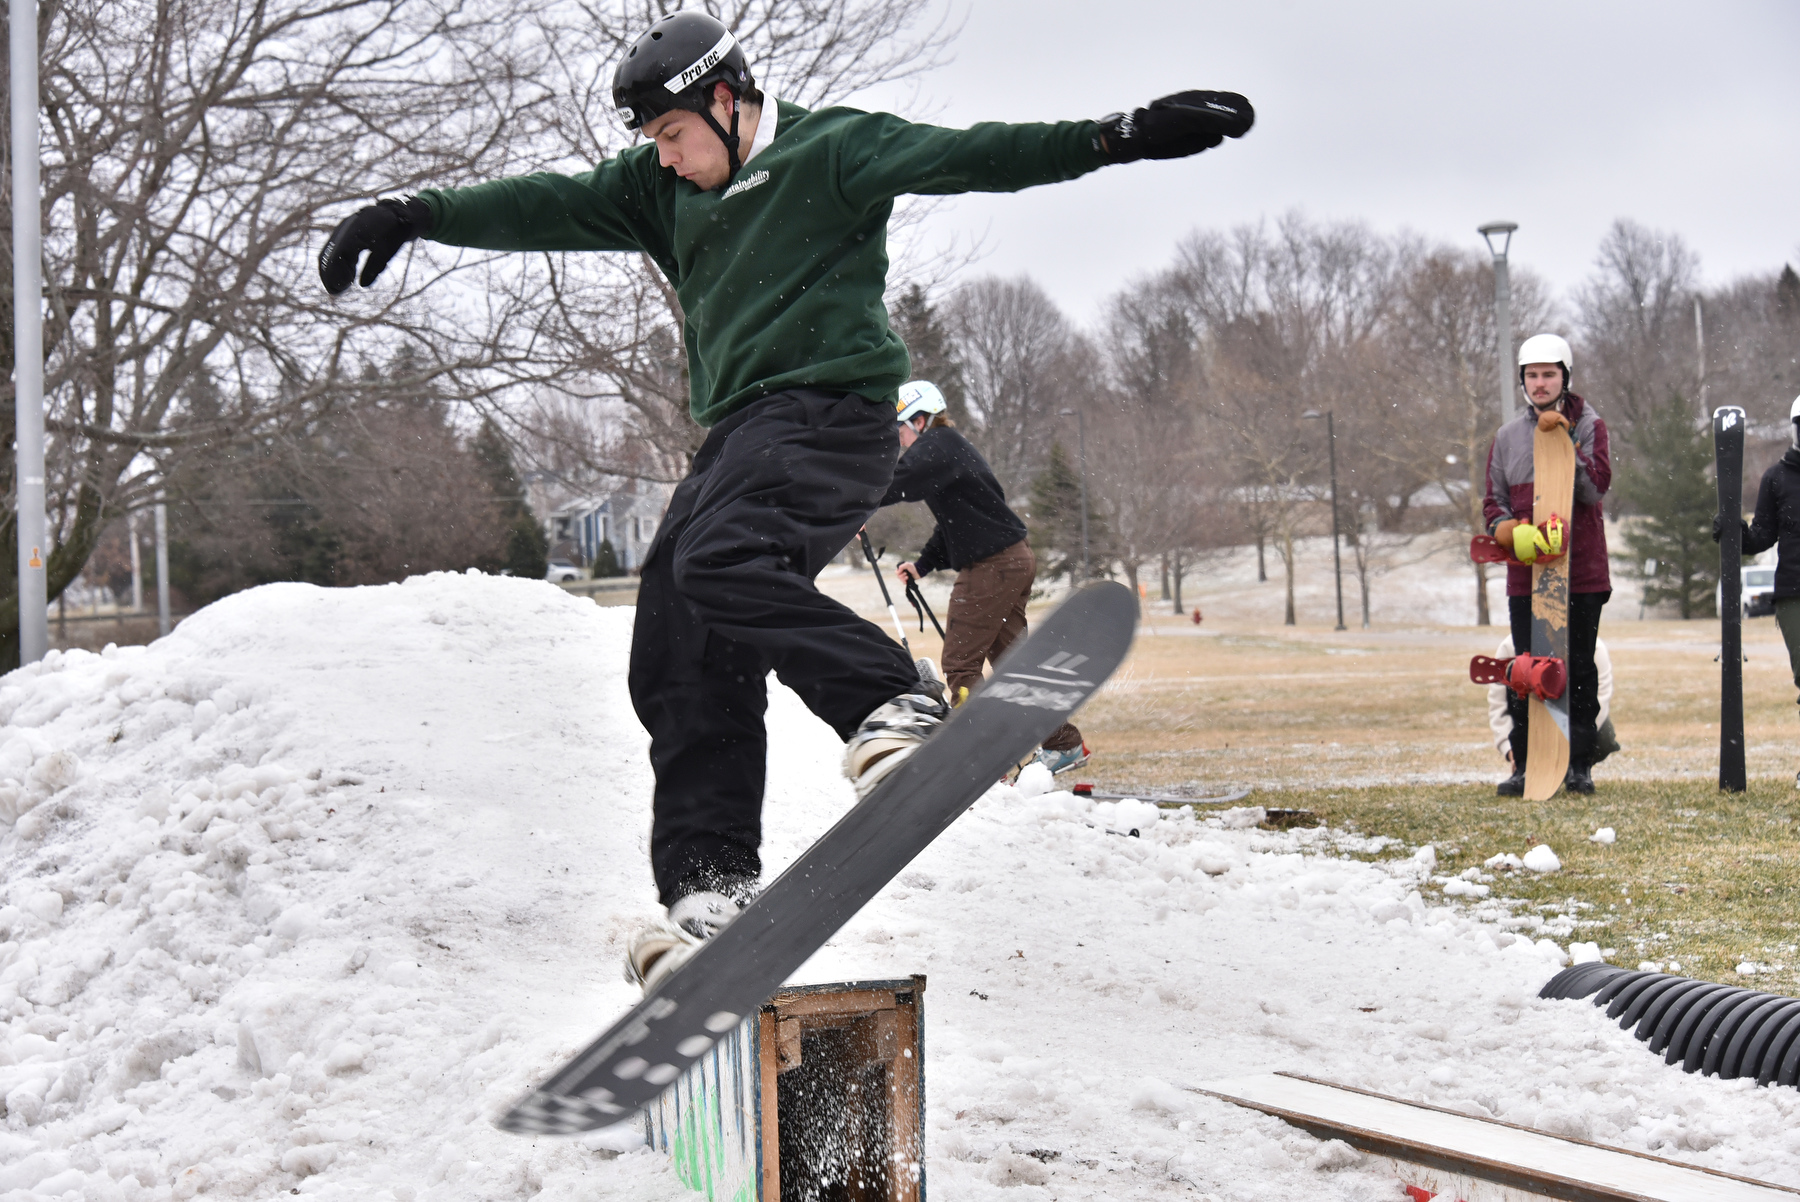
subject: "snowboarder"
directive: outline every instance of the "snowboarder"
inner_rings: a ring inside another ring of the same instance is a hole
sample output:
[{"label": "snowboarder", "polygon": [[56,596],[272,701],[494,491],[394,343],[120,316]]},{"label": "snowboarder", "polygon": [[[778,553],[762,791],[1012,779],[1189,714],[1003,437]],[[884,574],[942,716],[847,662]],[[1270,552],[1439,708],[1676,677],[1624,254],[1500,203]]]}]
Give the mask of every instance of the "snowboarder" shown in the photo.
[{"label": "snowboarder", "polygon": [[[1590,404],[1569,390],[1573,353],[1563,337],[1541,333],[1525,340],[1519,351],[1520,381],[1530,403],[1520,417],[1500,427],[1489,449],[1484,513],[1490,534],[1503,546],[1516,549],[1522,559],[1535,558],[1533,523],[1542,523],[1552,515],[1533,513],[1533,431],[1567,429],[1577,448],[1573,515],[1563,515],[1571,544],[1568,616],[1570,715],[1570,762],[1563,786],[1572,793],[1592,793],[1598,710],[1598,678],[1594,655],[1601,610],[1611,594],[1602,504],[1612,478],[1607,427]],[[1514,646],[1531,647],[1532,570],[1525,566],[1508,567],[1507,595]],[[1513,774],[1497,786],[1498,796],[1524,795],[1528,706],[1516,693],[1507,700],[1512,719]]]},{"label": "snowboarder", "polygon": [[655,786],[650,860],[669,923],[634,940],[627,970],[638,981],[670,971],[735,915],[757,886],[765,764],[766,675],[771,670],[846,741],[846,772],[862,796],[935,731],[949,709],[897,644],[812,583],[879,505],[897,458],[893,407],[909,359],[884,310],[887,224],[897,195],[1006,191],[1075,178],[1112,163],[1193,155],[1250,130],[1253,109],[1234,93],[1184,92],[1096,121],[943,129],[836,106],[812,112],[759,91],[736,37],[713,17],[691,9],[657,19],[616,65],[612,97],[626,127],[650,139],[576,176],[541,173],[381,200],[341,221],[320,255],[321,280],[334,295],[358,277],[365,288],[411,239],[494,250],[643,252],[672,282],[684,315],[692,417],[710,431],[673,498],[643,565],[629,676],[634,708],[650,734]]},{"label": "snowboarder", "polygon": [[[903,451],[881,505],[924,501],[938,523],[916,559],[898,564],[896,572],[902,587],[944,567],[957,572],[946,617],[942,664],[951,704],[956,704],[984,680],[983,664],[993,662],[1026,631],[1026,604],[1036,576],[1036,565],[1024,524],[1005,502],[1004,490],[980,452],[955,428],[940,390],[929,381],[915,380],[901,386],[897,409],[899,441]],[[1036,752],[1035,759],[1057,774],[1087,764],[1090,754],[1078,729],[1066,721]]]},{"label": "snowboarder", "polygon": [[[1791,446],[1778,461],[1766,470],[1761,481],[1753,521],[1742,523],[1742,552],[1748,557],[1778,546],[1774,590],[1776,619],[1786,645],[1796,686],[1800,688],[1800,397],[1790,407]],[[1715,543],[1723,534],[1720,517],[1715,515],[1712,534]],[[1796,775],[1796,788],[1800,790],[1800,774]]]}]

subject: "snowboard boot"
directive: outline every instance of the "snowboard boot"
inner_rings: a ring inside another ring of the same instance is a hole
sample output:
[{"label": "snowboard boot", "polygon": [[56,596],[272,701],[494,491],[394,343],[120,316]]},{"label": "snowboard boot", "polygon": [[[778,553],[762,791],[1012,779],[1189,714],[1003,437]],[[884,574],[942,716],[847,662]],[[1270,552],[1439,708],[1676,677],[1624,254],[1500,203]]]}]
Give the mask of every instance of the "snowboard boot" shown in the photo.
[{"label": "snowboard boot", "polygon": [[1054,775],[1079,768],[1087,764],[1091,754],[1084,742],[1076,748],[1057,750],[1040,747],[1035,754],[1035,762],[1042,764]]},{"label": "snowboard boot", "polygon": [[684,894],[668,907],[666,921],[650,924],[634,936],[627,957],[625,977],[648,992],[694,954],[703,942],[723,929],[740,911],[754,893],[755,880],[747,878],[730,878],[714,890],[697,889]]},{"label": "snowboard boot", "polygon": [[858,799],[864,798],[937,730],[949,713],[939,682],[921,680],[912,692],[905,693],[878,707],[866,717],[847,743],[844,773],[854,783]]},{"label": "snowboard boot", "polygon": [[1497,785],[1496,795],[1504,797],[1523,797],[1525,785],[1525,765],[1515,757],[1513,773]]},{"label": "snowboard boot", "polygon": [[1563,787],[1568,793],[1591,795],[1595,790],[1590,767],[1579,764],[1571,764],[1566,773]]}]

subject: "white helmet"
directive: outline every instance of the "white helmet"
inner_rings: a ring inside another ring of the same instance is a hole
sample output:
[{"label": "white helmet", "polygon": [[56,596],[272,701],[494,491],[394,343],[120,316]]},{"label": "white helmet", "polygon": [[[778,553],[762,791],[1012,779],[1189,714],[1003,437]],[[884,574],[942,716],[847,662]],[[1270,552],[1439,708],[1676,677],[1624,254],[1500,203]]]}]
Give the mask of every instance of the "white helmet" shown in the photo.
[{"label": "white helmet", "polygon": [[1790,408],[1790,420],[1795,421],[1800,421],[1800,397],[1797,397]]},{"label": "white helmet", "polygon": [[945,412],[947,404],[939,389],[929,381],[915,380],[903,384],[899,390],[896,421],[903,423],[920,414],[939,414]]},{"label": "white helmet", "polygon": [[1521,380],[1524,367],[1536,363],[1559,363],[1564,368],[1564,387],[1567,388],[1573,365],[1572,352],[1567,341],[1558,335],[1550,334],[1539,334],[1526,339],[1519,348],[1518,366],[1521,370]]}]

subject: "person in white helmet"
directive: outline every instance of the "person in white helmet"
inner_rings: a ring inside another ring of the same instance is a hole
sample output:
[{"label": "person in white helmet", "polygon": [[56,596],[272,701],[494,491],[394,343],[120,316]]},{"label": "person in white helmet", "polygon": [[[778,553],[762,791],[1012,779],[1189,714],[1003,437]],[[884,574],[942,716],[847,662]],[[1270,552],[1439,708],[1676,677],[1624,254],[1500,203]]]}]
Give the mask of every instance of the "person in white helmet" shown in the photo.
[{"label": "person in white helmet", "polygon": [[[1765,471],[1760,484],[1753,521],[1742,522],[1742,550],[1745,555],[1757,554],[1778,546],[1774,590],[1776,619],[1785,641],[1796,686],[1800,689],[1800,397],[1790,407],[1791,446],[1779,460]],[[1713,538],[1717,542],[1722,534],[1721,514],[1714,519]],[[1796,776],[1796,788],[1800,790],[1800,775]]]},{"label": "person in white helmet", "polygon": [[[1037,569],[1024,524],[1006,503],[1003,488],[978,450],[954,428],[940,390],[929,381],[915,380],[901,386],[897,408],[902,453],[882,505],[924,501],[938,524],[919,555],[896,568],[902,586],[944,567],[958,572],[946,616],[943,669],[952,704],[958,703],[984,680],[983,662],[992,663],[1026,630],[1026,605]],[[1035,757],[1055,774],[1085,765],[1089,754],[1079,729],[1065,722],[1040,748]]]},{"label": "person in white helmet", "polygon": [[[1529,402],[1523,415],[1499,428],[1489,451],[1484,515],[1490,532],[1500,543],[1527,559],[1534,557],[1531,524],[1544,522],[1550,514],[1533,514],[1534,490],[1533,434],[1537,430],[1566,430],[1576,445],[1576,474],[1572,515],[1562,515],[1569,540],[1569,646],[1570,762],[1563,786],[1573,793],[1592,793],[1599,704],[1595,648],[1601,611],[1611,594],[1602,504],[1611,482],[1610,446],[1606,425],[1591,405],[1569,389],[1574,359],[1568,342],[1556,334],[1539,334],[1525,340],[1518,354],[1520,382]],[[1529,566],[1508,567],[1507,597],[1514,646],[1530,647],[1532,576]],[[1511,698],[1513,774],[1496,788],[1500,796],[1523,795],[1529,711],[1524,698]]]}]

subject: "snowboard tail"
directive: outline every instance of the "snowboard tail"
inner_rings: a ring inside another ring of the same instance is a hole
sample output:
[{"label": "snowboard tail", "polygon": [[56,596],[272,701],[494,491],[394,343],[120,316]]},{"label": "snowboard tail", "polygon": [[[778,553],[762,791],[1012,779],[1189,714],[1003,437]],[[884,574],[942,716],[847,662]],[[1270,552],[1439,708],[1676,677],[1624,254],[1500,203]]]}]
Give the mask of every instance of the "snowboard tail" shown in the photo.
[{"label": "snowboard tail", "polygon": [[1113,674],[1129,650],[1138,617],[1138,599],[1123,585],[1104,581],[1081,589],[1005,654],[990,679],[959,706],[931,739],[845,815],[732,921],[614,1025],[508,1111],[498,1126],[518,1133],[575,1134],[627,1120],[769,998],[795,971],[1022,756],[1054,731]]}]

